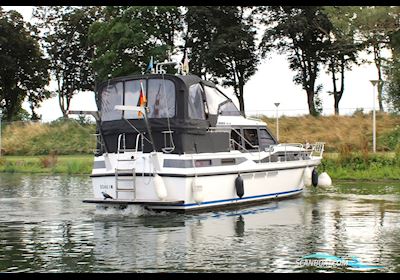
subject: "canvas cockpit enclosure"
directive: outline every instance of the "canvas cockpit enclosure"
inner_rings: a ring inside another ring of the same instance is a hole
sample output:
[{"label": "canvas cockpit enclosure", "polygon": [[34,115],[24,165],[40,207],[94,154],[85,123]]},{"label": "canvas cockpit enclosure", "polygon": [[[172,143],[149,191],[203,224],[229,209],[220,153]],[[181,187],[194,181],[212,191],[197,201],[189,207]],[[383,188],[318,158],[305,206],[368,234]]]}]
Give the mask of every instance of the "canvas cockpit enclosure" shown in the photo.
[{"label": "canvas cockpit enclosure", "polygon": [[[127,148],[135,148],[136,133],[135,129],[148,136],[148,131],[143,114],[135,111],[123,111],[114,109],[116,105],[141,106],[146,108],[148,123],[151,130],[156,151],[160,151],[167,146],[174,146],[173,154],[229,151],[229,134],[225,132],[210,132],[209,127],[215,127],[218,115],[240,115],[239,111],[230,99],[216,88],[215,84],[202,80],[198,76],[190,75],[150,74],[146,75],[137,75],[115,78],[99,84],[97,89],[96,102],[101,118],[99,124],[102,136],[108,152],[117,152],[119,134],[125,134]],[[153,146],[145,140],[143,152],[149,152],[153,150]],[[173,131],[167,134],[166,131]]]}]

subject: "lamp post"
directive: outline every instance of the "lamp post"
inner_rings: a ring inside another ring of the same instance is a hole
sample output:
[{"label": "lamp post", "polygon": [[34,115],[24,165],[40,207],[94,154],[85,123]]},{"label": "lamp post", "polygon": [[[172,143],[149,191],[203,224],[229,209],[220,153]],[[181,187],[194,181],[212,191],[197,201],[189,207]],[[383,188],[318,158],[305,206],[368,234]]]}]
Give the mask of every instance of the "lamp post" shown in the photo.
[{"label": "lamp post", "polygon": [[375,103],[375,98],[376,100],[375,93],[375,89],[377,84],[383,81],[379,80],[370,80],[371,83],[373,87],[373,129],[373,153],[376,153],[376,120]]},{"label": "lamp post", "polygon": [[278,103],[274,103],[274,104],[276,107],[276,132],[277,140],[279,143],[279,125],[278,110],[278,106],[281,104],[277,102]]}]

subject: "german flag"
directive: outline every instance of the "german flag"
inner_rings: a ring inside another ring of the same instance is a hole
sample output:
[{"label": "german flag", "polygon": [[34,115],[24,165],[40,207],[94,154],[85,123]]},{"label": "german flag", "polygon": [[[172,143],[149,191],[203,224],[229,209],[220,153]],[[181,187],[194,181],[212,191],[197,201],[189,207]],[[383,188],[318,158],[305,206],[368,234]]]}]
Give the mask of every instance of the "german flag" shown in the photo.
[{"label": "german flag", "polygon": [[[144,107],[146,105],[147,101],[144,91],[142,82],[140,82],[141,88],[140,88],[139,105],[140,107]],[[143,114],[140,110],[138,113],[138,117],[142,117]]]}]

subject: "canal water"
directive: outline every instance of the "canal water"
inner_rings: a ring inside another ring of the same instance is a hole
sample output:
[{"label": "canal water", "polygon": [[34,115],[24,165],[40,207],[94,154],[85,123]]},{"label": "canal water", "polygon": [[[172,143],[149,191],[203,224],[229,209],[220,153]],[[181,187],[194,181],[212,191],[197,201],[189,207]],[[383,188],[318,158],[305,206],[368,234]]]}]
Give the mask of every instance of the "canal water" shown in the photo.
[{"label": "canal water", "polygon": [[[350,272],[355,271],[384,272],[400,272],[400,183],[391,183],[340,182],[329,188],[309,188],[299,197],[285,200],[273,201],[256,206],[233,210],[216,211],[194,214],[154,213],[131,207],[121,211],[101,210],[90,204],[83,204],[80,200],[92,197],[90,177],[84,176],[55,176],[0,174],[0,272],[304,272]],[[313,254],[322,254],[348,261],[352,259],[365,266],[352,266],[345,262],[339,266],[327,261],[315,263],[304,261]]]}]

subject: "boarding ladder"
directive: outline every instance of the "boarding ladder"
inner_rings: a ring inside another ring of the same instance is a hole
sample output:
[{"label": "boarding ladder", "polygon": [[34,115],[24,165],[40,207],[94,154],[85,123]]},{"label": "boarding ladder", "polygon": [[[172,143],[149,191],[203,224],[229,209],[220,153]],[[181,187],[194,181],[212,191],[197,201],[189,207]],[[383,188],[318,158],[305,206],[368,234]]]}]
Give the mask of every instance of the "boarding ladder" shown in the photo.
[{"label": "boarding ladder", "polygon": [[[131,192],[133,195],[133,200],[136,200],[136,174],[135,167],[136,159],[133,155],[131,158],[121,157],[127,152],[131,152],[135,155],[138,151],[139,139],[141,138],[141,146],[143,151],[143,136],[140,138],[141,134],[138,134],[136,138],[136,144],[134,149],[126,149],[126,136],[124,132],[118,136],[118,144],[116,158],[115,179],[116,197],[117,200],[119,192]],[[120,165],[123,162],[131,162],[135,165],[131,168],[121,168]],[[120,184],[123,181],[127,181],[132,183],[131,187],[121,187]],[[128,174],[128,176],[120,176],[121,172],[123,174]]]}]

